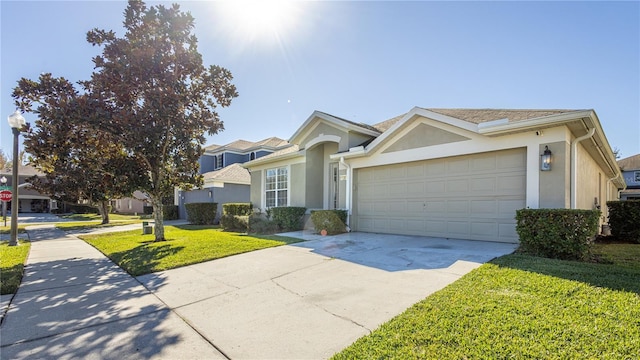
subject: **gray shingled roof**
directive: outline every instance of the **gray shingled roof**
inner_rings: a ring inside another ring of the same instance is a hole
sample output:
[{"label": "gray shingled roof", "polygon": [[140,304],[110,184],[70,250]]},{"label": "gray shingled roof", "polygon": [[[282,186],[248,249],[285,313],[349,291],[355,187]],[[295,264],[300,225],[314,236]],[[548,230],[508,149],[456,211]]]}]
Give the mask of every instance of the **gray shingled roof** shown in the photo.
[{"label": "gray shingled roof", "polygon": [[332,117],[348,123],[365,129],[373,131],[379,132],[381,131],[374,126],[362,123],[357,123],[340,117],[323,112],[319,111],[318,112]]},{"label": "gray shingled roof", "polygon": [[[421,108],[423,109],[476,124],[495,120],[506,119],[510,121],[519,121],[537,118],[579,110],[553,109],[538,110],[528,109],[454,109],[432,108]],[[374,125],[374,127],[383,132],[389,129],[406,115],[406,113]]]},{"label": "gray shingled roof", "polygon": [[428,109],[424,109],[434,112],[466,121],[477,124],[494,120],[507,119],[510,121],[519,121],[537,118],[564,113],[576,111],[578,110],[556,109],[545,109],[541,110],[529,109],[446,109],[430,108]]},{"label": "gray shingled roof", "polygon": [[[29,165],[23,165],[19,164],[18,169],[19,176],[31,176],[35,175],[40,176],[44,176],[44,173],[41,172],[34,167]],[[12,171],[10,168],[0,169],[0,178],[2,176],[1,175],[10,176],[12,175]]]},{"label": "gray shingled roof", "polygon": [[225,145],[210,145],[204,148],[208,151],[215,152],[213,151],[225,149],[232,150],[238,150],[242,151],[253,148],[262,147],[269,147],[276,148],[288,144],[288,141],[275,137],[271,137],[257,142],[253,142],[245,140],[240,139]]},{"label": "gray shingled roof", "polygon": [[219,170],[208,172],[203,175],[206,183],[208,181],[233,182],[240,183],[245,183],[249,184],[251,180],[249,171],[241,166],[242,165],[236,163],[225,167]]},{"label": "gray shingled roof", "polygon": [[640,170],[640,154],[637,154],[617,161],[618,164],[621,169],[626,170]]}]

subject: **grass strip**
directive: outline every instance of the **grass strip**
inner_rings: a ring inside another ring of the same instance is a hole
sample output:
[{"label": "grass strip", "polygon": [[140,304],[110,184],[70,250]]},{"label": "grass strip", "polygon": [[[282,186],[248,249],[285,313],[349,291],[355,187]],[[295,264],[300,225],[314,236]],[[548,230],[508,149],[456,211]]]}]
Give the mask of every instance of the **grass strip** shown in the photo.
[{"label": "grass strip", "polygon": [[24,270],[24,265],[30,249],[31,244],[27,241],[19,240],[18,246],[9,246],[7,241],[0,242],[0,294],[2,295],[15,293],[20,285]]},{"label": "grass strip", "polygon": [[612,264],[584,263],[547,259],[523,255],[507,255],[481,266],[442,290],[423,300],[334,356],[334,359],[538,359],[566,359],[570,358],[625,359],[636,358],[640,351],[640,259],[629,256],[620,258],[617,254],[638,254],[640,245],[626,244],[627,249],[604,246],[597,248]]},{"label": "grass strip", "polygon": [[207,226],[183,225],[179,226],[165,226],[165,233],[166,241],[154,242],[154,235],[142,235],[141,230],[93,235],[83,235],[81,238],[98,249],[129,273],[135,276],[170,269],[270,247],[299,242],[299,239],[277,236],[253,236],[237,233],[223,231],[217,227]]}]

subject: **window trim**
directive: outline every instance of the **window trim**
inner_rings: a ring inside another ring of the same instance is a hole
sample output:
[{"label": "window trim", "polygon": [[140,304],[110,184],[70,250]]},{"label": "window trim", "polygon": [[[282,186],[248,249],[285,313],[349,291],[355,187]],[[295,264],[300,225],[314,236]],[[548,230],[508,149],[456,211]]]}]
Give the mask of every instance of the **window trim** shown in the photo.
[{"label": "window trim", "polygon": [[215,169],[220,169],[224,167],[224,153],[217,155],[215,167]]},{"label": "window trim", "polygon": [[[263,170],[264,173],[262,177],[262,202],[265,209],[271,208],[271,207],[290,206],[291,192],[291,170],[289,165],[285,165],[272,168],[268,168]],[[267,190],[267,173],[271,170],[276,170],[276,190]],[[282,169],[286,170],[286,188],[280,189],[277,188],[278,183],[277,178],[277,170]],[[267,206],[267,192],[275,192],[275,206]],[[278,192],[286,189],[286,204],[278,204]]]}]

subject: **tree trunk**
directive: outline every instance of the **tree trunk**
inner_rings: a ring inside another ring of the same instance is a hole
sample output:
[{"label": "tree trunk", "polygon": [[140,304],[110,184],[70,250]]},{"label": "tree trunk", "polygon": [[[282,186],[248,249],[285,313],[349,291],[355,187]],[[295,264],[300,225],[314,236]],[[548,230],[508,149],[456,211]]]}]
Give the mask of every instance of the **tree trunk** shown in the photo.
[{"label": "tree trunk", "polygon": [[152,202],[154,218],[154,225],[155,241],[164,241],[165,239],[164,233],[163,216],[163,208],[162,199],[152,198]]},{"label": "tree trunk", "polygon": [[105,200],[100,202],[98,207],[102,218],[102,224],[109,224],[109,200]]}]

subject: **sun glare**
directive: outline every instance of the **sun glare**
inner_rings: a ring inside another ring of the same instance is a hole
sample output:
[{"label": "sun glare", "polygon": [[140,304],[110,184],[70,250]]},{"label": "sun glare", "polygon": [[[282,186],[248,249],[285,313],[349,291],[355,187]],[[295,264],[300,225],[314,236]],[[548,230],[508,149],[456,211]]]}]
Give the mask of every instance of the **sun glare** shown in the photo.
[{"label": "sun glare", "polygon": [[301,14],[303,2],[298,1],[274,0],[253,1],[249,0],[232,0],[220,2],[226,33],[230,35],[234,40],[254,45],[257,43],[262,43],[269,44],[273,42],[281,43],[287,37],[291,36],[299,22]]}]

